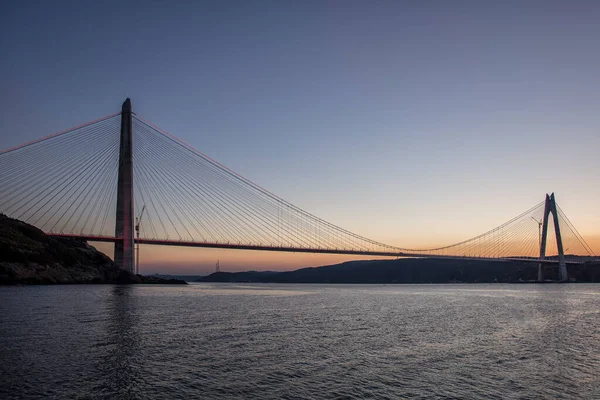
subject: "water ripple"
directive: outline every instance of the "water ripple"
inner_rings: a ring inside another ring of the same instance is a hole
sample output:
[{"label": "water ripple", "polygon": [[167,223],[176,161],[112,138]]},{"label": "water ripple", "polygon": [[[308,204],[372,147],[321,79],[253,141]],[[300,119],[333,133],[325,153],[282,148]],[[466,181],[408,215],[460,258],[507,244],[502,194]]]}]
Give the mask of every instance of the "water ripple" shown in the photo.
[{"label": "water ripple", "polygon": [[539,398],[600,399],[600,292],[597,285],[396,285],[277,285],[199,284],[185,287],[163,286],[65,286],[0,288],[0,399],[72,398],[91,399],[190,399],[362,399],[433,398],[535,399]]}]

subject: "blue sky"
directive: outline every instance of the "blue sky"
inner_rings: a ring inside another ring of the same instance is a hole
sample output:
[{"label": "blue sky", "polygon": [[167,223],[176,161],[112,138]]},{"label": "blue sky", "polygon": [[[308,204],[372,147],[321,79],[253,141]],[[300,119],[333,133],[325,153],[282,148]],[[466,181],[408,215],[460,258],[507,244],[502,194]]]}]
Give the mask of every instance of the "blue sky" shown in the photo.
[{"label": "blue sky", "polygon": [[0,149],[118,111],[123,100],[129,96],[137,113],[294,204],[352,231],[392,244],[409,246],[461,240],[502,223],[540,201],[546,192],[555,191],[560,204],[584,236],[600,239],[599,187],[600,65],[600,3],[589,1],[517,1],[495,2],[465,1],[256,1],[175,2],[5,1],[0,7],[0,121]]}]

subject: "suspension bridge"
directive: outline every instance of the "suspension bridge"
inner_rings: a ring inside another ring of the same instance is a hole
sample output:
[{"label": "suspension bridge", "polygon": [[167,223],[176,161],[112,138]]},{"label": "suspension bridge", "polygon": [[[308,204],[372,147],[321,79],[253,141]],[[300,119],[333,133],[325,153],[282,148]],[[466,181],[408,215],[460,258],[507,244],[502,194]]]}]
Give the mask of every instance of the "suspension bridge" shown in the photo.
[{"label": "suspension bridge", "polygon": [[376,256],[446,258],[519,261],[538,263],[538,279],[543,280],[543,264],[556,264],[561,280],[568,280],[567,265],[595,258],[594,253],[557,203],[554,194],[509,221],[476,237],[443,247],[410,249],[384,244],[344,229],[299,208],[214,160],[133,112],[128,98],[119,112],[0,152],[0,212],[34,225],[50,235],[114,243],[114,260],[122,268],[135,273],[135,244],[294,252],[300,252]]}]

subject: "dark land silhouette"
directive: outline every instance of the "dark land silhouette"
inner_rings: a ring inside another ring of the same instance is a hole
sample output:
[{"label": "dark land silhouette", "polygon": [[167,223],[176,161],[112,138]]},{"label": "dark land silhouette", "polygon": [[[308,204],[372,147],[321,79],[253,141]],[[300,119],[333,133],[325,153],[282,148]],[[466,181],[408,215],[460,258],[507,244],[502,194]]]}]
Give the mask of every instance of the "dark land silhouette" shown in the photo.
[{"label": "dark land silhouette", "polygon": [[170,279],[163,279],[159,277],[148,277],[132,274],[119,268],[110,258],[83,241],[72,239],[52,237],[45,234],[37,228],[21,221],[0,214],[0,284],[59,284],[82,283],[177,283],[186,284],[184,280]]},{"label": "dark land silhouette", "polygon": [[[511,261],[456,260],[442,259],[413,259],[353,261],[335,265],[300,269],[286,272],[266,272],[252,271],[231,273],[227,272],[217,272],[197,280],[199,282],[243,282],[284,283],[364,283],[379,284],[396,283],[400,284],[411,283],[511,283],[534,282],[537,276],[537,264]],[[600,263],[589,263],[568,265],[569,278],[576,282],[600,282]],[[548,281],[558,281],[557,266],[545,266],[545,276]]]}]

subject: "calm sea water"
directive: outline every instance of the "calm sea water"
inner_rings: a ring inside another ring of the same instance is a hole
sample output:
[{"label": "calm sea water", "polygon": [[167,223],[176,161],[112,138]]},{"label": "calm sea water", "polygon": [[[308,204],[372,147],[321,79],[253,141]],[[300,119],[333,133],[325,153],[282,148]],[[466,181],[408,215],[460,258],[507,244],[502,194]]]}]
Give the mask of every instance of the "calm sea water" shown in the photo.
[{"label": "calm sea water", "polygon": [[0,399],[26,398],[185,399],[197,398],[294,399],[432,398],[507,399],[561,398],[566,399],[600,399],[600,285],[272,285],[194,284],[187,286],[113,286],[107,285],[16,287],[0,287]]}]

